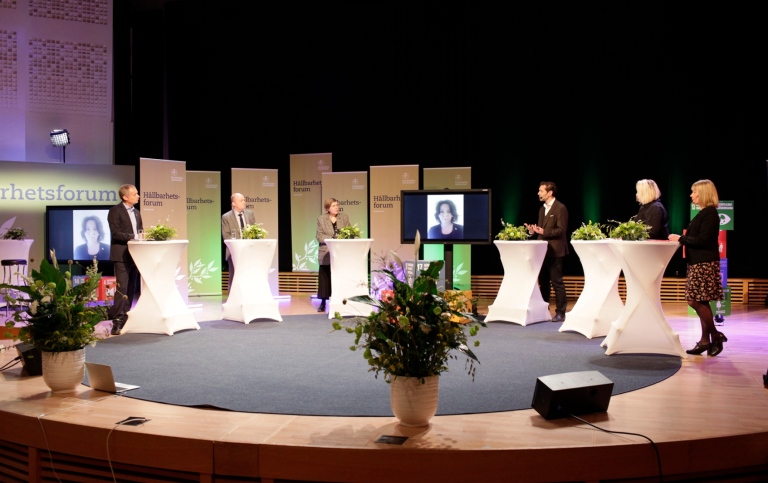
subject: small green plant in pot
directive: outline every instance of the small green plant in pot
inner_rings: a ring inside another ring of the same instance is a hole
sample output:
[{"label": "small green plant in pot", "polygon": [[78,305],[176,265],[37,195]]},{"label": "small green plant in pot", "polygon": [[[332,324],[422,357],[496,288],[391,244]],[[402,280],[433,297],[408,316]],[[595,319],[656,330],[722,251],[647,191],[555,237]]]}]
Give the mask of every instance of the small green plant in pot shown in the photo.
[{"label": "small green plant in pot", "polygon": [[176,237],[177,233],[177,229],[169,224],[168,220],[164,223],[159,223],[144,230],[145,239],[152,241],[167,241]]},{"label": "small green plant in pot", "polygon": [[505,223],[503,219],[501,219],[502,229],[496,236],[495,238],[504,241],[515,241],[528,240],[531,235],[525,227],[526,226],[515,226],[509,223]]},{"label": "small green plant in pot", "polygon": [[24,229],[20,227],[13,227],[7,229],[7,230],[0,239],[7,240],[26,240],[26,233]]},{"label": "small green plant in pot", "polygon": [[614,220],[609,220],[610,223],[615,223],[618,225],[610,231],[609,237],[612,239],[620,239],[626,241],[642,241],[648,239],[651,226],[647,225],[641,221],[636,221],[633,216],[629,221],[621,223]]},{"label": "small green plant in pot", "polygon": [[349,225],[340,229],[338,235],[338,239],[356,239],[361,238],[361,231],[359,227],[355,224],[356,225]]},{"label": "small green plant in pot", "polygon": [[580,227],[573,232],[571,236],[571,240],[600,240],[608,238],[602,229],[606,226],[597,223],[593,223],[591,220],[587,223],[582,223]]},{"label": "small green plant in pot", "polygon": [[260,223],[258,224],[250,225],[246,225],[246,226],[242,233],[244,239],[264,239],[268,235],[268,231],[264,229]]}]

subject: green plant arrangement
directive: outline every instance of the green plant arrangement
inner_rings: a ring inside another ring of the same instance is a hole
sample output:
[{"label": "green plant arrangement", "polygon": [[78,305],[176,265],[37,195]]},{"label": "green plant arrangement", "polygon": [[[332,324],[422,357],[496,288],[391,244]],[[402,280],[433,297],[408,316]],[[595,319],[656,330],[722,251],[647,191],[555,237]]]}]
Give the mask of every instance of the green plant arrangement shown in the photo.
[{"label": "green plant arrangement", "polygon": [[[18,339],[46,352],[65,352],[81,349],[88,345],[93,345],[98,339],[95,335],[95,328],[98,323],[107,319],[107,307],[96,303],[96,293],[101,277],[96,259],[86,271],[85,282],[72,287],[71,269],[63,274],[59,269],[54,250],[51,251],[52,264],[43,258],[39,271],[33,269],[30,276],[23,276],[28,285],[16,285],[2,284],[0,287],[7,290],[5,298],[8,303],[15,305],[26,306],[14,312],[12,319],[6,322],[6,328],[11,329],[19,325]],[[7,332],[5,337],[12,337],[11,333]]]},{"label": "green plant arrangement", "polygon": [[268,235],[268,231],[263,228],[260,223],[258,224],[250,225],[246,225],[242,232],[244,239],[264,239]]},{"label": "green plant arrangement", "polygon": [[509,223],[505,223],[503,219],[501,219],[502,229],[496,236],[495,238],[500,240],[509,241],[514,241],[527,240],[531,236],[525,226],[515,226]]},{"label": "green plant arrangement", "polygon": [[355,225],[349,225],[340,229],[338,235],[338,239],[356,239],[361,238],[361,231],[356,223]]},{"label": "green plant arrangement", "polygon": [[[475,370],[474,362],[480,362],[467,344],[468,336],[476,336],[480,325],[485,326],[484,322],[478,320],[472,314],[455,311],[436,289],[436,282],[444,261],[434,261],[414,279],[413,287],[403,282],[391,270],[377,270],[393,282],[393,290],[386,300],[377,300],[367,295],[351,297],[350,301],[371,305],[379,310],[365,317],[357,317],[344,321],[337,312],[332,325],[334,330],[343,330],[355,336],[355,343],[349,348],[354,351],[361,350],[376,378],[381,372],[386,382],[390,383],[393,377],[418,377],[423,385],[425,377],[435,376],[448,370],[448,360],[457,358],[454,351],[464,354],[467,359],[467,373],[474,378]],[[451,315],[456,315],[467,322],[451,322]],[[474,346],[479,346],[479,340],[475,340]]]},{"label": "green plant arrangement", "polygon": [[603,231],[604,225],[593,223],[591,220],[586,224],[582,222],[581,226],[572,233],[571,240],[600,240],[608,238]]},{"label": "green plant arrangement", "polygon": [[14,227],[9,229],[3,234],[2,239],[5,240],[26,240],[26,233],[24,229],[20,227]]},{"label": "green plant arrangement", "polygon": [[614,220],[609,220],[610,223],[617,223],[617,226],[610,231],[609,236],[612,239],[620,239],[626,241],[642,241],[648,239],[651,226],[647,225],[641,221],[636,221],[633,216],[629,221],[621,223]]},{"label": "green plant arrangement", "polygon": [[176,228],[169,225],[167,219],[165,223],[159,223],[144,230],[144,235],[146,240],[155,241],[167,241],[172,239],[176,237],[177,233]]}]

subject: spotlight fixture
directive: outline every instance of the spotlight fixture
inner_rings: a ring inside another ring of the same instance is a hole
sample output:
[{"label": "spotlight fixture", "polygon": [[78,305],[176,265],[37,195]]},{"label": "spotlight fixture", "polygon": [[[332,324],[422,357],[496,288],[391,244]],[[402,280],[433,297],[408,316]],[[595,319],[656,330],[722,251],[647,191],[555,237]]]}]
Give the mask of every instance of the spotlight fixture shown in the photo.
[{"label": "spotlight fixture", "polygon": [[66,161],[66,146],[71,143],[71,140],[68,131],[65,129],[55,129],[50,132],[51,142],[53,146],[58,147],[62,147],[63,159],[63,163],[67,162]]}]

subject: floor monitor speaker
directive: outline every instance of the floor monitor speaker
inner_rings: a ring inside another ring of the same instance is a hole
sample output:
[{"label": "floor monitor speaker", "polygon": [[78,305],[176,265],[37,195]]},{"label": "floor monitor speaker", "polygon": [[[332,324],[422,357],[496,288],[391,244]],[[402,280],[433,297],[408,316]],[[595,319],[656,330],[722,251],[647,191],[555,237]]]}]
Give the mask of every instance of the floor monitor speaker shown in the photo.
[{"label": "floor monitor speaker", "polygon": [[30,344],[24,343],[20,343],[15,346],[22,362],[24,372],[30,376],[38,376],[42,375],[42,358],[41,351]]},{"label": "floor monitor speaker", "polygon": [[572,415],[586,414],[607,411],[614,383],[597,371],[583,371],[545,376],[537,378],[531,407],[546,419],[554,419]]}]

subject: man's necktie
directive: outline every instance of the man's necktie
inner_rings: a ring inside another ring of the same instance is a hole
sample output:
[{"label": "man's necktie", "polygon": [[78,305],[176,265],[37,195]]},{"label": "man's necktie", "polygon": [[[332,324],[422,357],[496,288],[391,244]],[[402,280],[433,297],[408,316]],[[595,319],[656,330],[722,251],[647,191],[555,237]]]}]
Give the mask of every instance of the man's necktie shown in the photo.
[{"label": "man's necktie", "polygon": [[244,229],[244,225],[243,214],[241,213],[237,216],[239,216],[240,225],[241,229]]}]

